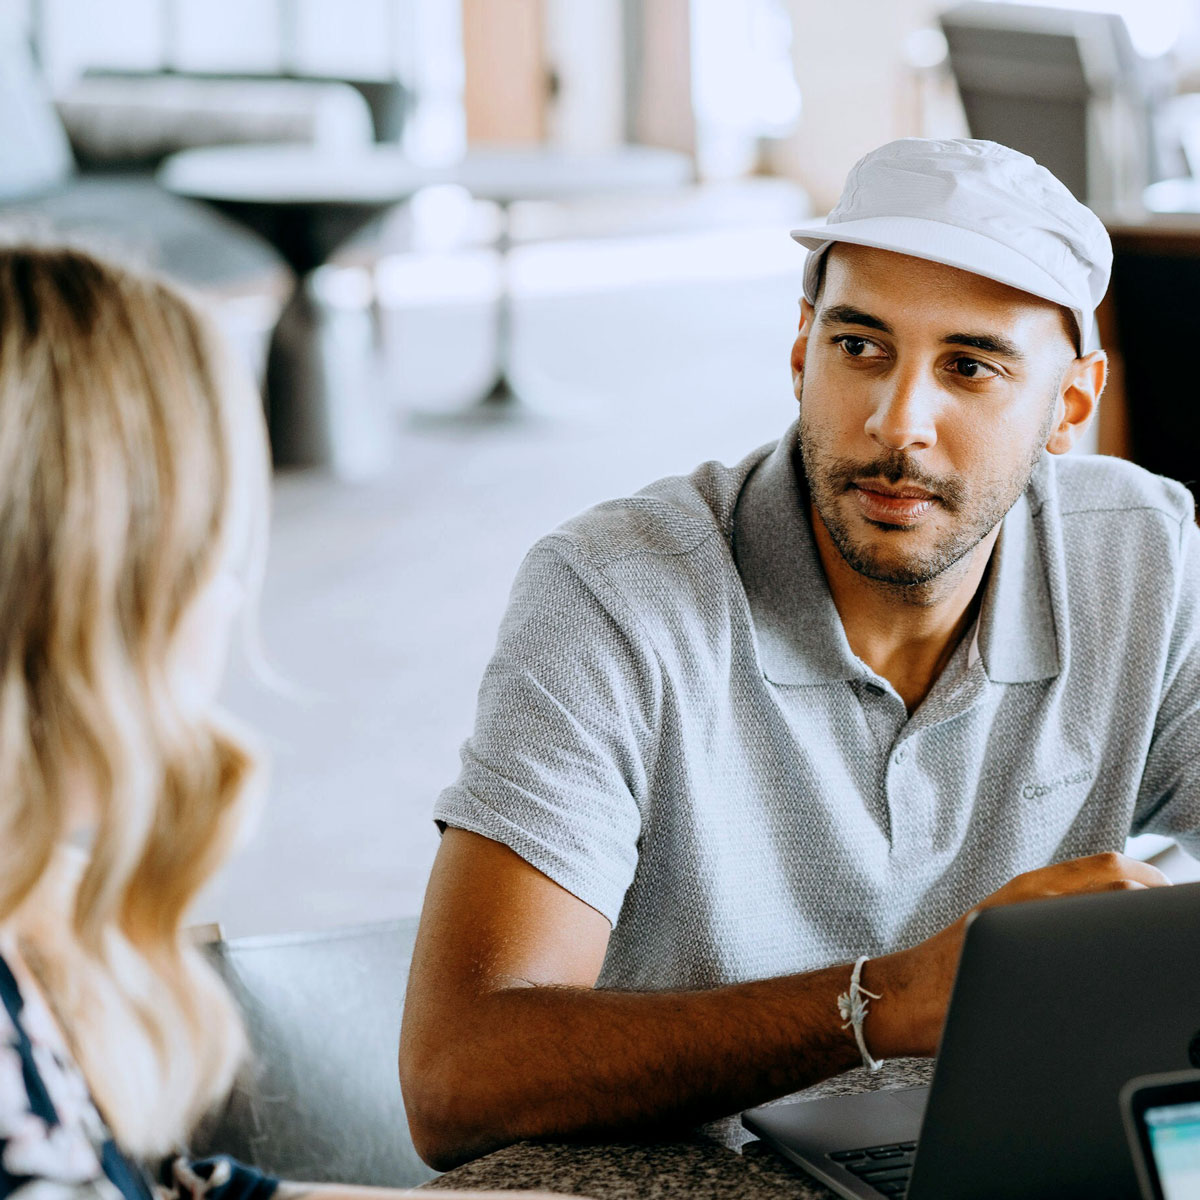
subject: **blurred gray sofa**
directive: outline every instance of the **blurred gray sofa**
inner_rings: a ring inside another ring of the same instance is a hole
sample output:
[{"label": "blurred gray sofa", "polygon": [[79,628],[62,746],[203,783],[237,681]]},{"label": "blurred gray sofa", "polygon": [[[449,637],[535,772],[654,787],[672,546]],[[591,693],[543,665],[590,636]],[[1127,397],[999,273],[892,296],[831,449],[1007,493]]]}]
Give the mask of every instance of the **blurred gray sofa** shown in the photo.
[{"label": "blurred gray sofa", "polygon": [[339,83],[267,79],[244,81],[175,77],[81,78],[53,100],[24,37],[0,34],[0,237],[73,241],[121,260],[161,271],[198,293],[254,370],[261,373],[269,334],[293,286],[290,271],[268,241],[202,204],[169,194],[154,181],[152,168],[166,153],[189,146],[238,141],[293,141],[341,145],[371,142],[373,131],[370,109],[358,91]]}]

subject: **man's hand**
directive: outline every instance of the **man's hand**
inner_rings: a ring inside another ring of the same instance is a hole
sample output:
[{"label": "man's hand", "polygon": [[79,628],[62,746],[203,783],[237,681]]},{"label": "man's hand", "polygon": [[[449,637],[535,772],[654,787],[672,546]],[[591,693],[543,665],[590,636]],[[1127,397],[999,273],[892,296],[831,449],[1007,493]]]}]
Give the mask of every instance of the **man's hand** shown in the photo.
[{"label": "man's hand", "polygon": [[863,986],[877,992],[882,986],[886,1001],[873,1006],[863,1029],[874,1054],[885,1057],[935,1054],[938,1045],[966,929],[972,914],[985,908],[1071,894],[1126,890],[1169,885],[1167,877],[1157,868],[1119,853],[1109,852],[1068,861],[1021,874],[990,895],[952,925],[911,949],[870,961],[864,972]]}]

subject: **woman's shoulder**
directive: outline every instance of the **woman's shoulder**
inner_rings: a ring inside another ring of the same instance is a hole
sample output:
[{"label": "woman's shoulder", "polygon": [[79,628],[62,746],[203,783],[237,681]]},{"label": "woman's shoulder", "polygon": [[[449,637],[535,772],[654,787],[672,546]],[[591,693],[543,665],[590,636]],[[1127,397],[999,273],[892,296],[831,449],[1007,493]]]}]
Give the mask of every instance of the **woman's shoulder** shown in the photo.
[{"label": "woman's shoulder", "polygon": [[180,1157],[164,1165],[162,1184],[152,1190],[145,1173],[120,1150],[94,1103],[83,1074],[70,1055],[50,1012],[31,986],[23,991],[12,966],[0,951],[0,1200],[124,1200],[269,1200],[277,1188],[277,1180],[225,1157],[197,1162]]},{"label": "woman's shoulder", "polygon": [[0,1197],[42,1197],[50,1184],[56,1197],[85,1197],[107,1200],[150,1200],[151,1194],[143,1176],[122,1156],[94,1105],[82,1074],[61,1043],[50,1017],[36,998],[26,999],[8,960],[0,954]]}]

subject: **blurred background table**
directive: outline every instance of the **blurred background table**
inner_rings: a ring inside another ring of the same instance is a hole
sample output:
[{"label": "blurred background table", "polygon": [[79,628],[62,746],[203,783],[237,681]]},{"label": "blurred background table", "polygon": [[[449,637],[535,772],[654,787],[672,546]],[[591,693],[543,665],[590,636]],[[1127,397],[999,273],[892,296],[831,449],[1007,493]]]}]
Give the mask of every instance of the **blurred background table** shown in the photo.
[{"label": "blurred background table", "polygon": [[496,245],[501,258],[501,283],[495,311],[497,360],[494,382],[478,408],[472,415],[487,417],[511,415],[518,399],[509,379],[509,361],[512,338],[512,298],[509,284],[508,256],[512,246],[511,205],[532,200],[559,202],[602,196],[670,191],[693,181],[694,173],[692,159],[682,153],[645,146],[628,145],[610,150],[590,153],[561,151],[548,148],[474,149],[450,171],[454,182],[466,188],[475,198],[493,201],[500,209],[500,224]]},{"label": "blurred background table", "polygon": [[298,275],[296,287],[274,330],[267,368],[268,415],[273,455],[278,466],[324,466],[342,478],[359,478],[378,473],[389,461],[387,407],[371,380],[371,281],[344,275],[322,287],[321,269],[336,251],[374,219],[428,185],[455,184],[499,207],[500,284],[495,307],[496,368],[493,383],[479,405],[449,415],[452,421],[510,416],[518,409],[508,373],[512,336],[512,303],[507,260],[511,245],[510,207],[515,203],[671,191],[692,180],[692,162],[684,154],[637,145],[589,153],[533,149],[474,150],[454,165],[436,169],[415,166],[396,145],[367,145],[335,153],[307,146],[249,145],[191,148],[167,158],[158,175],[162,185],[174,194],[204,201],[270,241]]},{"label": "blurred background table", "polygon": [[277,465],[327,467],[340,477],[357,478],[377,473],[387,464],[390,429],[386,406],[373,383],[370,365],[373,333],[370,317],[371,281],[344,274],[337,285],[321,288],[320,270],[338,248],[379,215],[441,178],[440,173],[413,166],[394,146],[367,146],[336,153],[301,146],[252,144],[188,149],[165,160],[158,180],[172,193],[204,201],[268,239],[297,274],[297,285],[274,330],[267,366],[268,418],[273,456]]}]

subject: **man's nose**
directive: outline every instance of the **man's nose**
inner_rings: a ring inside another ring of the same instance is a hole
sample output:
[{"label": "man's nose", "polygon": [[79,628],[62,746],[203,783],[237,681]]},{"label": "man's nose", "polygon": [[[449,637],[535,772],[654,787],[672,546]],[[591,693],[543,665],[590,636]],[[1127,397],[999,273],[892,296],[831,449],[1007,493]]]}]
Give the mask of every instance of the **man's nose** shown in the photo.
[{"label": "man's nose", "polygon": [[874,406],[866,422],[865,432],[887,450],[925,449],[932,447],[937,441],[936,420],[938,401],[936,385],[915,363],[904,370],[898,368],[880,383]]}]

